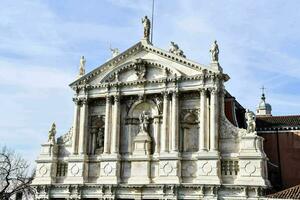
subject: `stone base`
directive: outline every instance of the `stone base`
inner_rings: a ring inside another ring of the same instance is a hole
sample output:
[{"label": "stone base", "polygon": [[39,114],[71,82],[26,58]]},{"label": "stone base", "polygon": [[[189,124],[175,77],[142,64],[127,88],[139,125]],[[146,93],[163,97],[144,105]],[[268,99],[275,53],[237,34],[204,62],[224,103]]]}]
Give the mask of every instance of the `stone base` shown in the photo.
[{"label": "stone base", "polygon": [[207,185],[208,184],[213,185],[217,185],[221,184],[220,175],[221,174],[220,169],[220,162],[217,157],[212,158],[210,157],[199,161],[198,159],[197,164],[197,177],[194,182],[194,183]]},{"label": "stone base", "polygon": [[100,163],[100,175],[98,179],[97,178],[97,183],[106,184],[117,184],[119,183],[119,179],[120,165],[118,160],[112,160],[110,161],[104,161]]},{"label": "stone base", "polygon": [[143,161],[133,160],[131,163],[131,176],[128,180],[128,184],[148,184],[151,182],[150,175],[150,161],[145,160]]},{"label": "stone base", "polygon": [[83,184],[87,176],[88,170],[86,160],[86,156],[84,155],[73,155],[69,157],[68,166],[68,173],[66,178],[64,182],[70,184]]},{"label": "stone base", "polygon": [[170,159],[166,160],[160,160],[159,163],[159,177],[155,179],[155,182],[159,184],[179,184],[181,181],[181,164],[179,160],[173,160]]}]

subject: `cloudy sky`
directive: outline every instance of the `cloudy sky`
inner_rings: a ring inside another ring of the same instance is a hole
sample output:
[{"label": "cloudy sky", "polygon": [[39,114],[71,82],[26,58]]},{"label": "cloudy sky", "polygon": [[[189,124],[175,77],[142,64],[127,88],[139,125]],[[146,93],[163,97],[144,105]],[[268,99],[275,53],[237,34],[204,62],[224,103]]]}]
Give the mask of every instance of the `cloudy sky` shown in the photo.
[{"label": "cloudy sky", "polygon": [[[92,70],[110,58],[109,46],[116,47],[123,51],[139,41],[142,36],[141,16],[151,14],[151,0],[63,0],[59,1],[43,0],[22,0],[18,1],[8,0],[1,0],[0,15],[0,95],[1,102],[0,123],[0,145],[6,145],[14,149],[32,162],[39,152],[40,144],[46,141],[49,128],[52,122],[56,122],[59,135],[64,134],[71,126],[73,113],[72,92],[68,85],[77,75],[80,55],[84,55],[87,60],[87,71]],[[168,49],[170,41],[175,41],[184,51],[188,58],[203,64],[209,64],[209,49],[213,40],[218,40],[220,51],[220,62],[225,72],[229,74],[231,79],[226,85],[227,89],[232,93],[243,106],[254,110],[259,101],[262,84],[266,87],[267,101],[272,104],[274,115],[300,114],[300,36],[300,2],[296,0],[285,1],[273,0],[266,1],[248,0],[207,1],[197,0],[156,0],[154,27],[154,45],[161,48]]]}]

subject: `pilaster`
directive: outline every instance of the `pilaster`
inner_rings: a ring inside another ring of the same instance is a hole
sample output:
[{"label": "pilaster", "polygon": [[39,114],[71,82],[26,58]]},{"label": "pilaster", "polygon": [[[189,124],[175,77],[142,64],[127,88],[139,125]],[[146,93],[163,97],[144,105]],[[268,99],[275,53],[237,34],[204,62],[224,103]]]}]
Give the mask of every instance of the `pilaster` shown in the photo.
[{"label": "pilaster", "polygon": [[200,92],[200,114],[199,137],[199,152],[207,151],[205,143],[206,123],[206,102],[207,104],[206,97],[206,89],[201,89]]},{"label": "pilaster", "polygon": [[178,152],[178,91],[174,91],[172,94],[172,113],[171,136],[171,152]]},{"label": "pilaster", "polygon": [[167,141],[168,137],[168,114],[169,100],[167,91],[166,90],[163,94],[163,120],[161,138],[161,147],[160,152],[162,153],[166,153],[168,149],[168,145]]},{"label": "pilaster", "polygon": [[85,97],[81,99],[82,105],[80,109],[80,119],[79,136],[79,152],[81,155],[85,155],[86,154],[87,146],[86,148],[87,142],[87,134],[88,112],[88,101],[87,97]]},{"label": "pilaster", "polygon": [[79,123],[80,107],[80,102],[78,98],[73,98],[74,104],[75,104],[74,109],[74,114],[73,127],[72,144],[72,153],[74,154],[78,154],[79,131]]},{"label": "pilaster", "polygon": [[105,121],[104,138],[104,153],[107,154],[110,152],[110,144],[111,122],[111,108],[112,110],[111,101],[111,96],[107,95],[106,98],[106,104],[105,117]]}]

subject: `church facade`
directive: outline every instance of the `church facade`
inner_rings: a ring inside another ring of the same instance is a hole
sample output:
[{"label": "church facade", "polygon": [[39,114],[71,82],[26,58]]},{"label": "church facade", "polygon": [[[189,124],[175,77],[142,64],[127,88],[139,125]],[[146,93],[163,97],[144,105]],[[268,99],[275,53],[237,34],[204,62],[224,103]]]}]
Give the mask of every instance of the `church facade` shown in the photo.
[{"label": "church facade", "polygon": [[261,194],[263,189],[269,186],[266,165],[267,158],[263,150],[263,139],[255,133],[255,115],[250,110],[246,114],[248,129],[241,129],[231,124],[227,119],[224,112],[224,97],[226,93],[224,82],[229,81],[229,76],[224,73],[218,61],[219,50],[216,40],[211,47],[211,63],[207,65],[197,63],[186,58],[182,50],[173,42],[169,51],[154,47],[149,40],[149,21],[146,17],[144,25],[144,39],[122,53],[114,52],[113,58],[85,75],[85,60],[82,56],[80,63],[80,77],[69,86],[74,90],[74,122],[69,132],[59,138],[55,138],[56,128],[52,125],[47,143],[41,145],[41,151],[37,161],[37,170],[33,184],[36,189],[38,199],[228,199],[243,199],[250,198],[257,199]]}]

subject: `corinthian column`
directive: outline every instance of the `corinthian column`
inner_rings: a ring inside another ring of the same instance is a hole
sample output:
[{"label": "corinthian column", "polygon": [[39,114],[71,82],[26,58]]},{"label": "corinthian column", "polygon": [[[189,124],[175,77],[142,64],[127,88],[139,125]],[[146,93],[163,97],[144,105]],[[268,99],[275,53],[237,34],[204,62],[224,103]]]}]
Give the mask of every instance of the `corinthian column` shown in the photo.
[{"label": "corinthian column", "polygon": [[79,129],[79,118],[80,110],[80,106],[78,98],[73,98],[74,104],[75,102],[74,111],[73,127],[72,142],[72,153],[74,154],[78,154],[78,141],[79,137],[78,139]]},{"label": "corinthian column", "polygon": [[212,151],[216,151],[217,149],[218,138],[217,140],[218,133],[218,129],[217,108],[218,110],[217,104],[218,100],[217,99],[217,91],[214,87],[211,91],[210,96],[211,94],[210,109],[210,150]]},{"label": "corinthian column", "polygon": [[106,106],[105,117],[105,121],[104,138],[104,151],[102,151],[106,154],[108,154],[110,150],[109,148],[110,146],[110,137],[111,121],[111,98],[112,97],[108,96],[106,98]]},{"label": "corinthian column", "polygon": [[163,152],[167,152],[167,146],[168,130],[168,109],[169,103],[168,94],[169,93],[165,92],[163,94],[163,122],[162,126],[161,141],[161,153]]},{"label": "corinthian column", "polygon": [[120,98],[117,94],[115,97],[114,95],[114,105],[112,118],[114,119],[113,122],[112,131],[111,148],[111,153],[113,153],[117,154],[119,151],[119,141],[120,123]]},{"label": "corinthian column", "polygon": [[79,153],[82,154],[86,154],[87,134],[87,130],[88,106],[88,102],[87,98],[83,98],[82,101],[82,106],[80,112],[80,119],[79,136]]},{"label": "corinthian column", "polygon": [[178,92],[174,91],[172,95],[172,122],[171,126],[172,130],[171,135],[172,142],[171,151],[173,152],[177,152],[178,150]]},{"label": "corinthian column", "polygon": [[205,141],[206,121],[206,102],[207,104],[206,97],[206,91],[205,89],[201,89],[200,92],[200,119],[199,136],[199,151],[205,151],[206,149]]}]

